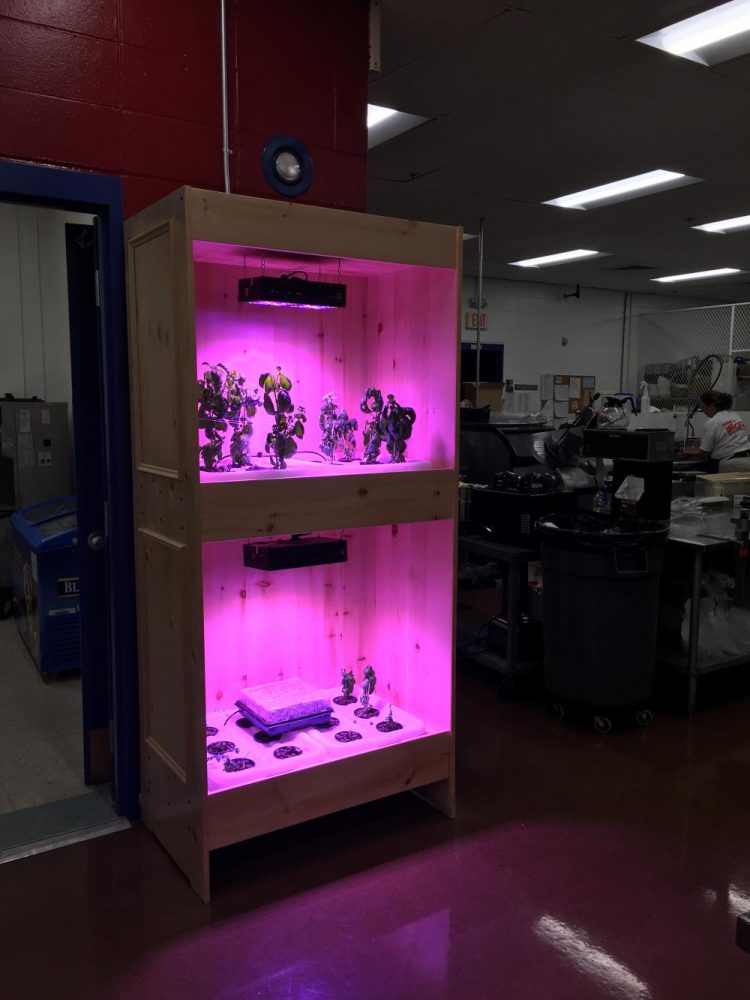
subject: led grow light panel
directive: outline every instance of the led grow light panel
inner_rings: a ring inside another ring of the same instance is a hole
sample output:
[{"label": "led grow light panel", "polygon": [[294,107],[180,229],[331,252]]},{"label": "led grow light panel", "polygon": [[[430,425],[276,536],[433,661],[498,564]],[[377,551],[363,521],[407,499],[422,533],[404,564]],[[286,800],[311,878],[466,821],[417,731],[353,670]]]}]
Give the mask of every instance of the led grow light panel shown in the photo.
[{"label": "led grow light panel", "polygon": [[[293,477],[356,474],[364,454],[363,430],[367,415],[359,408],[366,388],[375,387],[417,413],[404,455],[411,468],[450,469],[455,467],[457,349],[457,281],[452,269],[345,260],[340,262],[341,272],[320,271],[305,257],[285,262],[285,271],[293,264],[317,280],[319,276],[346,284],[347,307],[329,311],[253,308],[237,301],[237,281],[254,267],[235,257],[234,262],[196,262],[194,269],[196,309],[196,379],[202,378],[206,366],[221,364],[243,376],[249,389],[257,388],[260,374],[281,368],[292,382],[291,397],[295,410],[302,405],[307,418],[296,454],[283,471],[274,469],[264,446],[275,419],[260,406],[253,418],[248,450],[255,468],[244,467],[238,472],[210,472],[202,461],[201,482],[272,477],[281,472]],[[333,393],[336,405],[357,421],[355,461],[326,464],[321,448],[320,410],[327,393]],[[384,443],[377,464],[360,467],[367,472],[404,469],[403,463],[391,463]],[[225,435],[221,469],[231,469],[230,431]],[[276,261],[264,264],[266,275],[278,275],[283,272]],[[205,431],[199,429],[196,451],[207,442]]]}]

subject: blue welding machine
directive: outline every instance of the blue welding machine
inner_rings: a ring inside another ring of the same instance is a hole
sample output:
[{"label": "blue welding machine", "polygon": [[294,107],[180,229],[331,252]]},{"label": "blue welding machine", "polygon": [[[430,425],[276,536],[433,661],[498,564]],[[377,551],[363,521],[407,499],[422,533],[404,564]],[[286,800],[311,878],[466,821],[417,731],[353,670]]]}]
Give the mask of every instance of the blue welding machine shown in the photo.
[{"label": "blue welding machine", "polygon": [[80,669],[80,596],[76,497],[64,496],[17,511],[11,517],[13,611],[19,632],[41,673],[45,674]]}]

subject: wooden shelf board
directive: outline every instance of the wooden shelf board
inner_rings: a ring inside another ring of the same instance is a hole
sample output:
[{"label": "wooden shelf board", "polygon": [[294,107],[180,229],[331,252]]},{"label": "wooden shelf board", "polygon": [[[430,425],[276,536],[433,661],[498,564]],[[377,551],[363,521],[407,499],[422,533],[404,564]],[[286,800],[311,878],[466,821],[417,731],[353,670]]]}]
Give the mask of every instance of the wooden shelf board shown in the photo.
[{"label": "wooden shelf board", "polygon": [[206,841],[209,851],[396,793],[414,789],[448,779],[451,771],[451,734],[446,732],[422,737],[272,778],[208,795],[204,808]]},{"label": "wooden shelf board", "polygon": [[415,472],[375,472],[345,476],[298,478],[292,485],[288,479],[245,480],[200,484],[201,536],[203,541],[216,541],[247,537],[257,537],[325,530],[334,530],[385,524],[447,519],[454,517],[457,494],[457,475],[452,469]]}]

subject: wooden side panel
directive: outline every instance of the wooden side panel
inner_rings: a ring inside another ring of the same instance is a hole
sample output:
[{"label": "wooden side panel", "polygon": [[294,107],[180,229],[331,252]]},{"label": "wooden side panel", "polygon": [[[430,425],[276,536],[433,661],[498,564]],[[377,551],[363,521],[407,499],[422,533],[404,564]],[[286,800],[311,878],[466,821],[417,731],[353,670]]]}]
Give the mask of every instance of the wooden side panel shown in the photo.
[{"label": "wooden side panel", "polygon": [[179,380],[178,319],[175,282],[174,224],[169,220],[131,243],[131,280],[133,287],[133,313],[131,320],[134,330],[134,362],[138,375],[137,389],[138,403],[134,416],[135,461],[138,467],[149,467],[178,479],[182,471],[179,461],[183,418]]},{"label": "wooden side panel", "polygon": [[208,854],[203,835],[203,801],[205,797],[203,635],[197,468],[194,459],[197,428],[195,381],[192,273],[180,196],[173,196],[128,223],[128,294],[131,371],[131,405],[134,433],[134,501],[142,746],[142,811],[144,822],[164,844],[204,900],[209,897]]},{"label": "wooden side panel", "polygon": [[382,797],[446,780],[450,769],[451,743],[449,734],[440,734],[356,756],[210,796],[208,802],[208,839],[211,850]]},{"label": "wooden side panel", "polygon": [[299,253],[361,258],[451,268],[457,265],[454,227],[323,208],[292,202],[227,195],[223,193],[187,188],[188,211],[194,239],[264,248],[281,248]]},{"label": "wooden side panel", "polygon": [[404,473],[376,473],[346,477],[326,478],[274,479],[272,472],[262,481],[238,481],[200,485],[202,540],[211,541],[232,538],[305,532],[381,524],[451,518],[454,513],[458,488],[456,474],[447,470]]},{"label": "wooden side panel", "polygon": [[142,749],[142,812],[148,827],[166,848],[177,864],[187,876],[191,884],[200,897],[207,903],[210,898],[208,851],[205,843],[203,811],[199,800],[191,789],[152,745],[146,742]]},{"label": "wooden side panel", "polygon": [[187,603],[185,566],[186,550],[183,543],[176,544],[161,536],[156,536],[143,529],[139,533],[140,549],[139,553],[140,573],[143,583],[141,626],[143,634],[142,651],[145,658],[142,727],[143,738],[185,782],[188,764],[186,720],[192,713],[187,703],[189,692],[186,673],[191,667],[186,657],[183,615]]}]

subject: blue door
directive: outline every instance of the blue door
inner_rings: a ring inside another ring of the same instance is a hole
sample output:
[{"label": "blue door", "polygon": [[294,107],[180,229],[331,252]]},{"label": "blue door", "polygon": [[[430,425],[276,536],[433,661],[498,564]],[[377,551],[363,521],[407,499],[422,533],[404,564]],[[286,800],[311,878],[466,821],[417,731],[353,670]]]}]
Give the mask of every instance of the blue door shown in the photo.
[{"label": "blue door", "polygon": [[72,226],[66,233],[69,285],[71,344],[81,589],[81,639],[85,780],[91,782],[111,777],[116,812],[132,819],[138,815],[139,785],[136,636],[134,600],[128,370],[124,309],[124,283],[121,180],[114,178],[0,160],[0,200],[49,206],[96,216],[96,226]]},{"label": "blue door", "polygon": [[65,228],[68,290],[76,486],[78,507],[78,544],[81,620],[81,661],[84,779],[88,784],[107,781],[111,776],[110,716],[107,595],[105,453],[102,388],[101,328],[98,293],[97,225],[67,224]]}]

